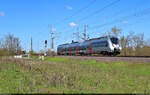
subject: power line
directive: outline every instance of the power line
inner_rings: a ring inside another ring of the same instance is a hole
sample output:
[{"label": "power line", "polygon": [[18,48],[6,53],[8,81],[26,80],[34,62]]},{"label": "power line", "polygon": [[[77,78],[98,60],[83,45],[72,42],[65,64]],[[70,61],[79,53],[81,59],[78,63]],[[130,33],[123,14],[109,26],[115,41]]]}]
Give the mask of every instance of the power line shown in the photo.
[{"label": "power line", "polygon": [[78,10],[71,15],[56,23],[55,24],[61,23],[69,19],[70,18],[71,18],[77,15],[78,14],[79,14],[86,9],[87,9],[97,1],[95,0],[93,0],[84,7]]},{"label": "power line", "polygon": [[[144,20],[143,18],[141,19],[139,20],[141,21],[137,21],[123,26],[121,25],[118,27],[124,27],[133,25],[138,24],[143,22],[141,20]],[[146,22],[147,21],[149,20],[146,20]],[[144,21],[144,22],[145,22],[145,21]]]},{"label": "power line", "polygon": [[[150,14],[150,8],[149,8],[147,9],[146,9],[142,11],[135,13],[134,13],[131,15],[126,16],[121,18],[121,19],[118,20],[118,19],[111,22],[100,25],[92,26],[94,27],[89,28],[89,30],[92,30],[97,29],[103,27],[107,25],[109,25],[122,21],[122,19],[127,18],[125,19],[133,17],[139,17]],[[137,22],[130,24],[128,24],[131,25],[136,24],[140,22],[135,21]],[[105,28],[100,31],[103,32],[101,31],[106,29]],[[82,32],[81,30],[80,32]],[[127,25],[127,26],[128,26],[128,25]]]},{"label": "power line", "polygon": [[[126,11],[129,11],[127,10],[119,10],[119,11],[113,14],[114,15],[110,17],[112,18],[113,17],[116,17],[116,15],[119,15]],[[144,2],[142,0],[138,3],[141,4]],[[98,28],[94,28],[90,30],[97,29],[98,29]],[[106,29],[105,27],[104,29],[100,30],[102,31]],[[137,8],[136,6],[135,8]],[[105,24],[104,26],[106,26]],[[137,5],[137,4],[136,3],[136,5]],[[110,24],[109,23],[109,25],[110,25]]]},{"label": "power line", "polygon": [[[100,9],[96,11],[95,11],[92,13],[78,20],[77,22],[80,22],[88,18],[97,14],[101,12],[107,8],[110,7],[120,1],[121,0],[117,0],[113,2],[112,2]],[[94,0],[93,3],[95,2]],[[83,7],[83,9],[84,9],[84,8]]]},{"label": "power line", "polygon": [[115,1],[110,3],[102,8],[86,16],[78,20],[78,22],[80,22],[84,20],[97,14],[101,12],[107,8],[110,7],[120,1],[121,0],[115,0]]},{"label": "power line", "polygon": [[[107,5],[103,8],[102,9],[106,8],[120,1],[121,0],[117,0]],[[120,11],[115,13],[112,17],[113,17],[122,13],[123,12],[127,11],[125,10],[120,10]],[[140,3],[140,4],[144,2],[143,1],[141,2]],[[88,17],[87,15],[87,17],[86,20]],[[98,13],[98,10],[97,11]],[[100,10],[99,9],[99,11],[100,11]],[[94,13],[94,12],[93,11],[93,13]],[[92,15],[92,14],[91,13],[91,15]],[[80,20],[81,20],[81,19],[80,18]],[[84,20],[84,19],[83,18],[83,20]]]},{"label": "power line", "polygon": [[[116,27],[125,27],[123,28],[133,25],[135,25],[143,22],[141,21],[137,21],[132,23],[122,26],[124,25],[120,25]],[[98,35],[101,31],[102,33],[105,29],[106,32],[106,28],[102,29],[101,29],[99,33],[97,33]],[[141,18],[140,20],[142,20]],[[97,29],[96,27],[95,29]]]},{"label": "power line", "polygon": [[150,8],[146,9],[143,11],[129,15],[121,18],[122,19],[117,19],[111,22],[99,25],[94,26],[88,29],[92,30],[92,29],[104,27],[104,26],[116,23],[122,21],[124,19],[128,19],[132,17],[139,17],[145,15],[150,14]]},{"label": "power line", "polygon": [[80,22],[88,18],[97,14],[101,12],[107,8],[110,7],[120,1],[121,0],[117,0],[113,2],[112,2],[100,9],[94,12],[83,18],[79,19],[78,23],[79,22]]},{"label": "power line", "polygon": [[[120,19],[115,20],[111,22],[99,25],[94,26],[88,29],[91,29],[89,30],[95,29],[106,26],[107,25],[113,24],[121,21],[124,19],[128,19],[132,17],[138,17],[149,14],[150,9],[146,9],[146,10],[135,13],[134,13],[131,15],[130,15],[123,17]],[[118,0],[115,2],[119,1],[121,0]],[[115,3],[110,3],[112,4],[116,3],[114,2]],[[95,15],[94,13],[93,15]]]}]

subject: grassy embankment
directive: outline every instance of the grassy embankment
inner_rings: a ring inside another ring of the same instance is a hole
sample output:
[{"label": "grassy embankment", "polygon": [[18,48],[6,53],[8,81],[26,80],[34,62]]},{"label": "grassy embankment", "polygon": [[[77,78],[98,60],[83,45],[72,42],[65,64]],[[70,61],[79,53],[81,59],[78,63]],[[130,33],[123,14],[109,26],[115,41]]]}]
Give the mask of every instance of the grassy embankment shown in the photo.
[{"label": "grassy embankment", "polygon": [[81,60],[65,58],[60,58],[56,57],[52,58],[48,57],[47,56],[46,61],[33,60],[31,61],[26,60],[6,59],[0,59],[0,93],[150,93],[150,64],[146,63],[142,64],[136,64],[120,62],[107,63],[105,62],[98,62],[94,60]]}]

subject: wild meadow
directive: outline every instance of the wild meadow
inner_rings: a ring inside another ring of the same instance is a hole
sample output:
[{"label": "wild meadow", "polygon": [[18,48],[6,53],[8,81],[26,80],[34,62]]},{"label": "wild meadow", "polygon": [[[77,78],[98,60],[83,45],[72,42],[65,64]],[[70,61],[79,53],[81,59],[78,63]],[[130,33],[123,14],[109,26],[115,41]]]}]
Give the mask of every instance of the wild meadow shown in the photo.
[{"label": "wild meadow", "polygon": [[0,60],[0,93],[139,93],[143,94],[150,93],[150,63],[139,63],[115,62],[102,62],[94,60],[70,59],[72,58],[50,57],[46,57],[44,61],[40,60],[36,57],[33,57],[33,59],[17,59],[5,57],[1,57]]}]

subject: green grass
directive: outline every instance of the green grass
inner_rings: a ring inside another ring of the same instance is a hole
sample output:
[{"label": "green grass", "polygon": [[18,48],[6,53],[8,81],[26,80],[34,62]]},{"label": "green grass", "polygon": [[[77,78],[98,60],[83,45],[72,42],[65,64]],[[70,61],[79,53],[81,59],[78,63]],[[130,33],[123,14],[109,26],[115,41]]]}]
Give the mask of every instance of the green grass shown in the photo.
[{"label": "green grass", "polygon": [[[22,68],[17,67],[19,66],[12,63],[8,63],[2,64],[1,62],[0,66],[1,64],[0,70],[1,68],[0,77],[0,92],[4,93],[8,93],[9,92],[14,93],[18,92],[20,88],[19,88],[23,81],[26,82],[23,80],[24,76],[25,75],[30,77],[31,76],[30,74],[26,72],[22,72],[21,69]],[[24,85],[25,91],[21,91],[24,92],[28,92],[29,90],[27,89],[28,87]]]},{"label": "green grass", "polygon": [[[37,59],[31,62],[27,60],[15,60],[13,59],[5,61],[0,61],[0,93],[150,93],[150,63],[136,64],[137,63],[115,62],[111,63],[105,62],[101,62],[94,60],[81,60],[68,58],[52,57],[46,57],[45,61],[41,61]],[[34,64],[26,64],[28,63],[36,63]]]},{"label": "green grass", "polygon": [[69,61],[69,58],[65,58],[55,57],[47,57],[44,59],[48,61],[59,62],[65,62]]}]

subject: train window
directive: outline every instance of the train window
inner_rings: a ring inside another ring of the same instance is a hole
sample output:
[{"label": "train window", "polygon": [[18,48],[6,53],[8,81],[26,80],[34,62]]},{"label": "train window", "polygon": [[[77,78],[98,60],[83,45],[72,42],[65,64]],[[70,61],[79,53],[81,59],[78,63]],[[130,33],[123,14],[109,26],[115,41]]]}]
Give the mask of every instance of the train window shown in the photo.
[{"label": "train window", "polygon": [[83,46],[79,46],[81,47],[78,49],[82,50]]},{"label": "train window", "polygon": [[86,49],[86,47],[84,46],[82,46],[82,50]]},{"label": "train window", "polygon": [[76,50],[76,46],[75,45],[74,50]]},{"label": "train window", "polygon": [[86,49],[85,48],[85,46],[82,46],[82,50]]},{"label": "train window", "polygon": [[73,47],[71,47],[71,51],[73,51]]},{"label": "train window", "polygon": [[96,43],[93,43],[92,46],[95,47],[96,47]]},{"label": "train window", "polygon": [[100,41],[99,43],[96,43],[96,47],[100,47],[101,45]]},{"label": "train window", "polygon": [[78,46],[79,51],[81,48],[81,46]]},{"label": "train window", "polygon": [[107,40],[105,46],[108,47],[108,43]]},{"label": "train window", "polygon": [[73,52],[75,49],[74,45],[72,48]]},{"label": "train window", "polygon": [[67,46],[66,51],[68,51],[69,50]]},{"label": "train window", "polygon": [[98,42],[93,42],[92,45],[94,47],[99,47],[100,43]]},{"label": "train window", "polygon": [[118,44],[119,42],[117,38],[111,38],[111,42],[114,44]]},{"label": "train window", "polygon": [[87,50],[89,47],[89,45],[87,45],[86,48]]},{"label": "train window", "polygon": [[107,47],[108,45],[107,41],[103,41],[99,42],[99,47]]},{"label": "train window", "polygon": [[101,47],[102,43],[103,42],[97,42],[96,45],[96,47]]},{"label": "train window", "polygon": [[108,42],[106,40],[104,43],[104,47],[107,47],[108,46]]}]

